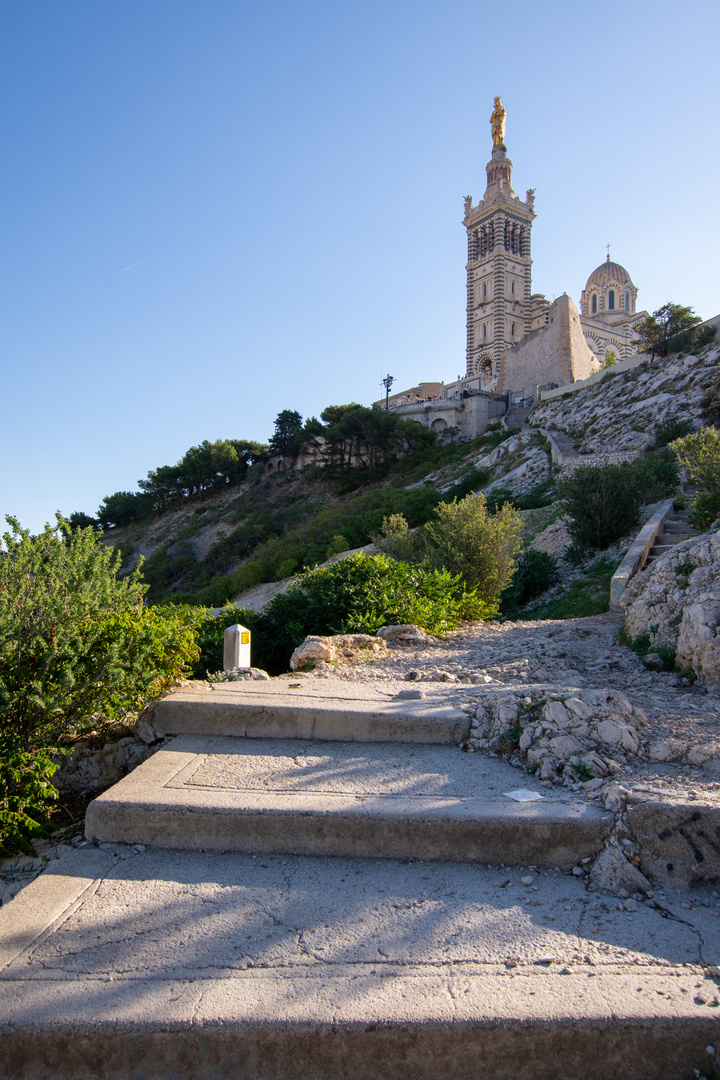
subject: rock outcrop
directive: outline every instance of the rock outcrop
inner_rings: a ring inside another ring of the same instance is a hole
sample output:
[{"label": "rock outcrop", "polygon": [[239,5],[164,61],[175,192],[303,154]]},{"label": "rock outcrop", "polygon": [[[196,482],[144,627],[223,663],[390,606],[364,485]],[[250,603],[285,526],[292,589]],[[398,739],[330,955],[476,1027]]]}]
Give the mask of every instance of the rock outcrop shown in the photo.
[{"label": "rock outcrop", "polygon": [[702,421],[702,402],[708,387],[719,378],[720,350],[715,346],[708,346],[696,355],[668,357],[616,375],[611,367],[606,374],[606,378],[577,391],[541,403],[530,416],[529,423],[552,431],[558,429],[572,433],[581,454],[640,450],[653,443],[655,424],[662,421],[685,419],[695,422],[698,427]]},{"label": "rock outcrop", "polygon": [[476,707],[467,748],[510,752],[512,761],[544,779],[572,784],[592,778],[608,777],[618,771],[627,760],[644,750],[642,730],[648,725],[647,717],[618,690],[574,690],[559,688],[541,691],[494,693]]},{"label": "rock outcrop", "polygon": [[709,684],[720,684],[720,639],[717,634],[720,623],[720,532],[714,531],[679,544],[664,554],[631,581],[619,604],[625,611],[625,627],[627,635],[633,639],[644,634],[649,634],[652,646],[675,649],[678,668],[691,668]]},{"label": "rock outcrop", "polygon": [[387,643],[380,638],[365,634],[348,634],[344,635],[322,636],[310,635],[295,649],[290,659],[290,668],[294,671],[312,670],[323,665],[348,663],[363,658],[371,658],[387,650]]}]

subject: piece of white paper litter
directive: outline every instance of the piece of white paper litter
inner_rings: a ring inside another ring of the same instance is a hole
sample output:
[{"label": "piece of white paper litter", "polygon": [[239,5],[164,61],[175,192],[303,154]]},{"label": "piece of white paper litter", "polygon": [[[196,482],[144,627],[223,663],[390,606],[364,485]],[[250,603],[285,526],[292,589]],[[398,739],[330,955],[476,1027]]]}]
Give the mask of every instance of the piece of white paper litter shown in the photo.
[{"label": "piece of white paper litter", "polygon": [[519,789],[514,791],[503,793],[505,797],[521,803],[531,802],[545,799],[544,796],[536,792],[526,789]]}]

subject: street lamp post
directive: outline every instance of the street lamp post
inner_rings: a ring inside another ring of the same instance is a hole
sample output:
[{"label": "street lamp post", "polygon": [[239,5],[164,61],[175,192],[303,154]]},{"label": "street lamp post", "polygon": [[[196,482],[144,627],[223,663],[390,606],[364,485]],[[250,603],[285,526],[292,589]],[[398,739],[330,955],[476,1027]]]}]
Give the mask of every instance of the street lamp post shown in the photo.
[{"label": "street lamp post", "polygon": [[389,394],[391,386],[394,381],[394,377],[388,374],[382,381],[382,385],[386,388],[386,412],[389,408]]}]

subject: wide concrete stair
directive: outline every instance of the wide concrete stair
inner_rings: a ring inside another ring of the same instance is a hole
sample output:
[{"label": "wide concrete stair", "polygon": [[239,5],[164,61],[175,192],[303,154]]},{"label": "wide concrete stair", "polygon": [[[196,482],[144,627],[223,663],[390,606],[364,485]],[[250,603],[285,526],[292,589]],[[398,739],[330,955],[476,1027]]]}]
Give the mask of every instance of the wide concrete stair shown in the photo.
[{"label": "wide concrete stair", "polygon": [[[20,1080],[339,1080],[474,1080],[478,1078],[673,1080],[705,1065],[705,1047],[720,1040],[714,965],[720,960],[720,929],[708,918],[701,924],[678,904],[618,911],[615,902],[595,909],[572,868],[601,850],[612,824],[611,816],[485,755],[461,752],[470,722],[451,689],[397,695],[361,684],[283,679],[183,689],[155,704],[156,731],[172,737],[154,756],[90,805],[85,823],[90,844],[61,858],[0,912],[0,1076]],[[507,796],[520,787],[543,797],[521,804]]]},{"label": "wide concrete stair", "polygon": [[85,832],[90,840],[200,849],[423,859],[569,867],[602,849],[612,818],[582,802],[549,797],[543,786],[530,782],[543,799],[520,805],[502,793],[519,787],[519,774],[500,760],[486,760],[482,769],[477,756],[458,752],[470,729],[466,712],[437,698],[399,698],[345,685],[273,683],[219,684],[219,689],[180,692],[156,703],[154,724],[161,734],[176,734],[178,738],[89,805]]}]

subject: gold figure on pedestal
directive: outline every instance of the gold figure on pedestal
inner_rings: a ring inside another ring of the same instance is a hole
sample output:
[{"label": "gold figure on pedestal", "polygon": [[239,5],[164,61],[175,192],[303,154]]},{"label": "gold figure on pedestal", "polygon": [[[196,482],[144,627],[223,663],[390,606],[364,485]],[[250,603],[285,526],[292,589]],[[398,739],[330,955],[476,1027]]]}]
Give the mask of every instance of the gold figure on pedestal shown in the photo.
[{"label": "gold figure on pedestal", "polygon": [[493,147],[504,146],[505,123],[506,111],[502,105],[500,96],[494,97],[494,110],[490,118],[493,142]]}]

